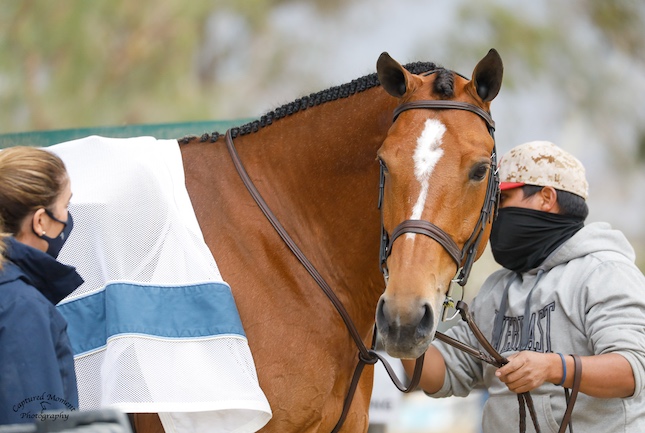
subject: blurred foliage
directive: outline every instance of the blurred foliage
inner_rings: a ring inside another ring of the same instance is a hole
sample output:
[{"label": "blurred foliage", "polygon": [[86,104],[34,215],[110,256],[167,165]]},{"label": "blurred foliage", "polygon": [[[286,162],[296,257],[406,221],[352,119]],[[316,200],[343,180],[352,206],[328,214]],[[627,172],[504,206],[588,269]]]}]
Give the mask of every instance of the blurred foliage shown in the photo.
[{"label": "blurred foliage", "polygon": [[[587,10],[591,20],[603,34],[611,47],[624,53],[631,58],[636,60],[645,67],[645,3],[641,0],[586,0],[581,3]],[[640,162],[645,162],[645,128],[641,125],[638,131],[636,157]]]},{"label": "blurred foliage", "polygon": [[[143,123],[176,122],[250,116],[262,113],[247,111],[254,91],[275,87],[275,92],[285,91],[285,71],[293,66],[292,53],[301,41],[277,36],[270,27],[271,16],[279,7],[290,4],[315,6],[316,13],[330,21],[342,15],[350,5],[360,1],[322,0],[169,0],[163,1],[87,0],[0,0],[0,103],[4,109],[0,121],[0,132]],[[465,59],[476,59],[491,46],[499,47],[507,70],[515,73],[505,75],[505,86],[511,89],[521,84],[520,80],[535,79],[545,73],[558,77],[569,99],[599,121],[621,106],[620,100],[611,101],[612,95],[588,90],[610,82],[605,76],[589,69],[578,53],[579,45],[570,41],[571,17],[560,13],[559,0],[542,0],[548,13],[540,18],[521,12],[498,0],[463,1],[455,26],[461,30],[449,36],[447,55],[442,64],[458,66]],[[633,58],[645,60],[644,10],[642,0],[575,0],[574,9],[581,18],[603,34],[605,43]],[[316,46],[312,39],[309,51],[299,50],[303,65],[316,55]],[[232,88],[236,88],[236,99],[246,99],[245,104],[230,97]],[[645,143],[644,133],[632,142]],[[644,154],[641,145],[636,151],[639,156]]]},{"label": "blurred foliage", "polygon": [[1,2],[0,27],[0,103],[4,109],[0,120],[0,132],[7,132],[101,125],[171,122],[209,118],[204,90],[215,77],[197,72],[196,61],[208,18],[216,10],[228,10],[242,16],[254,31],[260,31],[270,9],[284,0],[193,0],[189,1],[119,0],[63,0],[55,2],[47,0],[6,1]]},{"label": "blurred foliage", "polygon": [[[631,73],[625,67],[631,64],[636,71],[645,69],[645,3],[641,0],[577,0],[565,9],[559,0],[545,0],[531,5],[538,12],[520,14],[503,2],[495,0],[481,0],[476,8],[469,1],[462,5],[459,16],[463,27],[471,31],[454,42],[454,55],[476,58],[476,54],[492,46],[496,46],[504,59],[505,69],[512,72],[504,76],[504,88],[514,89],[526,85],[527,81],[537,80],[546,75],[570,106],[566,113],[572,117],[584,115],[596,129],[601,141],[612,147],[611,162],[618,167],[633,167],[645,161],[645,128],[639,124],[645,113],[638,102],[633,98],[625,81]],[[592,57],[604,52],[604,57]]]},{"label": "blurred foliage", "polygon": [[642,0],[588,0],[581,2],[582,9],[587,11],[591,20],[603,33],[612,46],[645,63],[645,28],[644,24],[645,14]]},{"label": "blurred foliage", "polygon": [[[196,44],[201,23],[211,4],[203,2],[172,3],[147,1],[131,2],[123,0],[90,2],[80,1],[47,2],[37,1],[5,2],[0,24],[2,30],[0,66],[3,80],[14,84],[11,89],[4,88],[0,94],[10,120],[3,117],[1,127],[5,131],[14,124],[26,129],[45,129],[89,125],[100,119],[108,124],[143,121],[145,117],[143,110],[155,116],[156,107],[145,106],[144,101],[153,95],[158,104],[167,105],[176,101],[177,94],[190,95],[195,92],[188,80],[181,81],[181,72],[192,63],[191,53],[182,48]],[[120,109],[115,117],[115,107]]]},{"label": "blurred foliage", "polygon": [[[477,59],[477,54],[490,47],[495,47],[503,56],[506,70],[515,70],[517,74],[505,74],[504,81],[504,86],[511,88],[522,84],[525,79],[533,79],[545,70],[547,59],[552,58],[551,51],[560,39],[550,22],[542,23],[533,19],[527,15],[521,16],[504,6],[492,1],[488,1],[484,8],[475,8],[465,5],[460,11],[459,17],[466,27],[470,27],[472,34],[486,35],[483,37],[462,38],[455,41],[454,53],[466,53]],[[518,76],[523,81],[517,82]]]},{"label": "blurred foliage", "polygon": [[[481,27],[474,34],[478,35],[477,39],[485,42],[486,47],[491,46],[501,47],[505,55],[505,62],[516,61],[522,64],[522,69],[529,79],[549,66],[549,70],[557,74],[559,70],[570,74],[574,70],[587,69],[589,65],[576,65],[574,61],[579,56],[576,52],[579,45],[573,34],[584,29],[573,27],[582,23],[587,23],[605,37],[605,42],[613,49],[619,50],[631,58],[645,63],[645,3],[640,0],[576,0],[572,9],[576,16],[571,16],[567,9],[559,6],[560,0],[543,0],[545,13],[540,16],[518,13],[503,3],[493,0],[482,0],[477,8],[472,7],[472,3],[465,3],[460,10],[460,18],[466,27]],[[482,49],[482,44],[472,38],[460,38],[456,52],[461,53],[465,50],[474,54]],[[560,66],[550,63],[554,60],[560,62],[568,58],[572,59],[572,63]],[[504,83],[512,85],[517,83]]]}]

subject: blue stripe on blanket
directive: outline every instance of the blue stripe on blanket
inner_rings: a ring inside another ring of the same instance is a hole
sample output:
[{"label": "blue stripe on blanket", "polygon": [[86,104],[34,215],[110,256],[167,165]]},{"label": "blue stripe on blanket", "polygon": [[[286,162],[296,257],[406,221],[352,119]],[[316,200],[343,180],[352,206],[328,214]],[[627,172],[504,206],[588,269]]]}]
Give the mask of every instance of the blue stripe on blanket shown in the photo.
[{"label": "blue stripe on blanket", "polygon": [[156,337],[193,339],[226,334],[235,334],[246,337],[230,288],[225,284],[216,282],[177,286],[160,286],[144,285],[140,283],[117,282],[110,283],[99,292],[58,305],[58,309],[68,322],[68,333],[75,355],[93,351],[106,345],[107,339],[120,334],[143,334]]}]

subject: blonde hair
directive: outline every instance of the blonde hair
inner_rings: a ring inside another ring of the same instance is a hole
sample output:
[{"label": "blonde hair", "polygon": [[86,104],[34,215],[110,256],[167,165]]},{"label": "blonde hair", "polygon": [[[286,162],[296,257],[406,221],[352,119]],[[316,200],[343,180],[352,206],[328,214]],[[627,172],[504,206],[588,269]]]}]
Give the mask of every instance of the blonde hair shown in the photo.
[{"label": "blonde hair", "polygon": [[[47,208],[53,204],[62,192],[68,179],[67,171],[63,162],[58,156],[44,149],[24,146],[17,146],[0,151],[0,222],[3,222],[0,226],[0,253],[4,253],[4,236],[18,234],[25,218],[32,212],[40,208]],[[2,263],[2,259],[0,254],[0,268]]]}]

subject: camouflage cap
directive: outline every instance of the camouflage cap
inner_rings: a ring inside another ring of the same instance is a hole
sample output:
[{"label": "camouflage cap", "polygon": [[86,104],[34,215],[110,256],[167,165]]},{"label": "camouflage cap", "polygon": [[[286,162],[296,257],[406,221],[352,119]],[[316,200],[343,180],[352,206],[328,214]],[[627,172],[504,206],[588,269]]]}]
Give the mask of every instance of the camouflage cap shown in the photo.
[{"label": "camouflage cap", "polygon": [[550,186],[556,189],[566,191],[580,196],[586,200],[588,196],[588,183],[586,179],[584,166],[577,158],[550,142],[544,141],[533,141],[516,146],[504,155],[499,162],[500,185],[502,190],[514,188],[525,185]]}]

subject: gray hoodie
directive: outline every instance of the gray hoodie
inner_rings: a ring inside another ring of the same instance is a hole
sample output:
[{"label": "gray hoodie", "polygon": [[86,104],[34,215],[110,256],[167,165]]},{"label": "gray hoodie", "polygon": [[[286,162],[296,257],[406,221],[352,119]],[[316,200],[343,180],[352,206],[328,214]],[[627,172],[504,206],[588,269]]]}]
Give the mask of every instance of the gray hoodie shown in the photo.
[{"label": "gray hoodie", "polygon": [[[645,285],[645,278],[634,263],[635,255],[633,249],[623,234],[604,223],[593,223],[584,227],[555,251],[537,268],[520,275],[505,269],[495,272],[485,282],[470,308],[476,322],[486,337],[493,341],[494,322],[502,301],[504,290],[508,286],[508,305],[498,328],[497,348],[502,355],[508,356],[522,349],[549,353],[576,354],[584,356],[616,352],[625,357],[631,365],[635,380],[635,394],[628,398],[599,399],[579,393],[572,417],[573,426],[577,432],[618,432],[645,433]],[[436,345],[445,359],[447,371],[442,389],[431,397],[466,396],[475,387],[485,387],[489,393],[483,415],[483,432],[488,433],[518,433],[519,411],[517,397],[494,374],[496,369],[436,340]],[[531,392],[542,432],[557,432],[566,406],[563,388],[550,383],[546,383]],[[465,324],[461,322],[446,333],[461,341],[480,347]],[[532,432],[533,427],[527,411],[527,431]],[[527,297],[529,321],[525,323]]]}]

